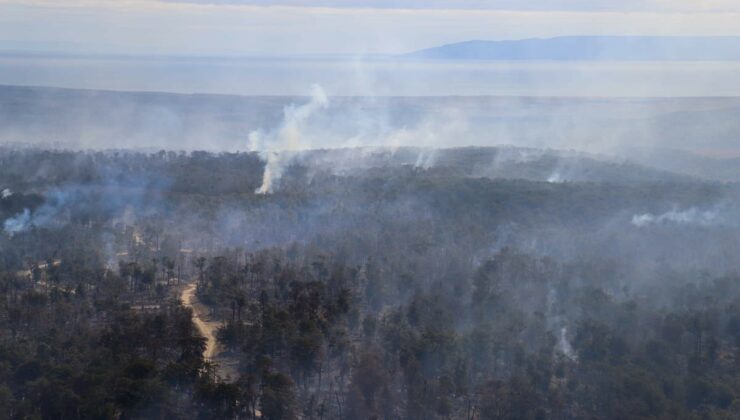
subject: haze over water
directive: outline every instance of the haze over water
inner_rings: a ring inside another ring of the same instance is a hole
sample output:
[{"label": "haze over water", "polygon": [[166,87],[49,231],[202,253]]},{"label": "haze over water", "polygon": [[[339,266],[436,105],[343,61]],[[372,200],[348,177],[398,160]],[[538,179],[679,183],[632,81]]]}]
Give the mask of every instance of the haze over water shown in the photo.
[{"label": "haze over water", "polygon": [[218,58],[170,57],[22,56],[0,55],[0,84],[64,87],[70,88],[250,95],[304,95],[311,84],[320,84],[330,95],[385,96],[548,96],[663,97],[740,96],[740,62],[677,61],[661,62],[635,61],[444,61],[377,58],[310,57],[306,58]]}]

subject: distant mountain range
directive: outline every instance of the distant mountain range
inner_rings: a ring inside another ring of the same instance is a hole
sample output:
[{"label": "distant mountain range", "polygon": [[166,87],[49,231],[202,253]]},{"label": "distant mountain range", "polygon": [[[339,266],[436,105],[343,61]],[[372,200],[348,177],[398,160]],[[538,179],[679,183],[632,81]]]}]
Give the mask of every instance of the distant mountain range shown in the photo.
[{"label": "distant mountain range", "polygon": [[709,61],[740,60],[740,37],[660,37],[640,36],[628,37],[606,36],[571,36],[546,39],[531,39],[504,41],[489,41],[479,40],[456,43],[422,50],[403,55],[406,58],[452,60],[628,60],[642,61],[657,60],[684,60]]}]

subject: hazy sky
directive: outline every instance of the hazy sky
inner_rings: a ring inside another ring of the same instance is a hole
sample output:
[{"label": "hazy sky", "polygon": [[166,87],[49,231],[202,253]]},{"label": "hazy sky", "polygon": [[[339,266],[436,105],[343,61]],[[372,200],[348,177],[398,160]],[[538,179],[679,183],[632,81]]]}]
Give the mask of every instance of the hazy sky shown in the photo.
[{"label": "hazy sky", "polygon": [[351,54],[356,55],[405,52],[446,43],[475,39],[511,39],[568,35],[740,35],[740,0],[382,0],[378,1],[360,0],[0,0],[0,50],[172,54]]}]

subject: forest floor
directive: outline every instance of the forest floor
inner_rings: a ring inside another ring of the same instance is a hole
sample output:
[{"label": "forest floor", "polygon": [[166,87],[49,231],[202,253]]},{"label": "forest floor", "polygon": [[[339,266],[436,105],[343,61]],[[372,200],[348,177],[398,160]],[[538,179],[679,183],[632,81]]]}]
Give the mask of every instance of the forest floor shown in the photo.
[{"label": "forest floor", "polygon": [[238,361],[232,356],[223,351],[219,345],[216,334],[221,323],[213,319],[209,314],[208,308],[199,301],[196,294],[197,284],[194,282],[187,285],[182,291],[180,297],[183,304],[193,310],[193,321],[201,335],[206,339],[206,348],[203,355],[206,360],[215,363],[217,375],[223,380],[228,381],[232,381],[237,379],[238,368]]}]

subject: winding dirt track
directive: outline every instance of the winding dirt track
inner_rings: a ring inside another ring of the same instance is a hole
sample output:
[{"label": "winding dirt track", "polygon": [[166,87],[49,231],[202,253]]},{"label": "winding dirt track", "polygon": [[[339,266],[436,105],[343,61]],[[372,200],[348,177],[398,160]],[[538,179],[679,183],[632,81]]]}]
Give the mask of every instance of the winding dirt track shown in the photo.
[{"label": "winding dirt track", "polygon": [[196,287],[196,283],[191,283],[181,292],[181,299],[184,305],[193,310],[193,321],[199,331],[206,339],[206,348],[203,355],[205,359],[212,361],[218,353],[218,347],[216,335],[218,324],[207,320],[207,310],[197,299],[195,295]]}]

